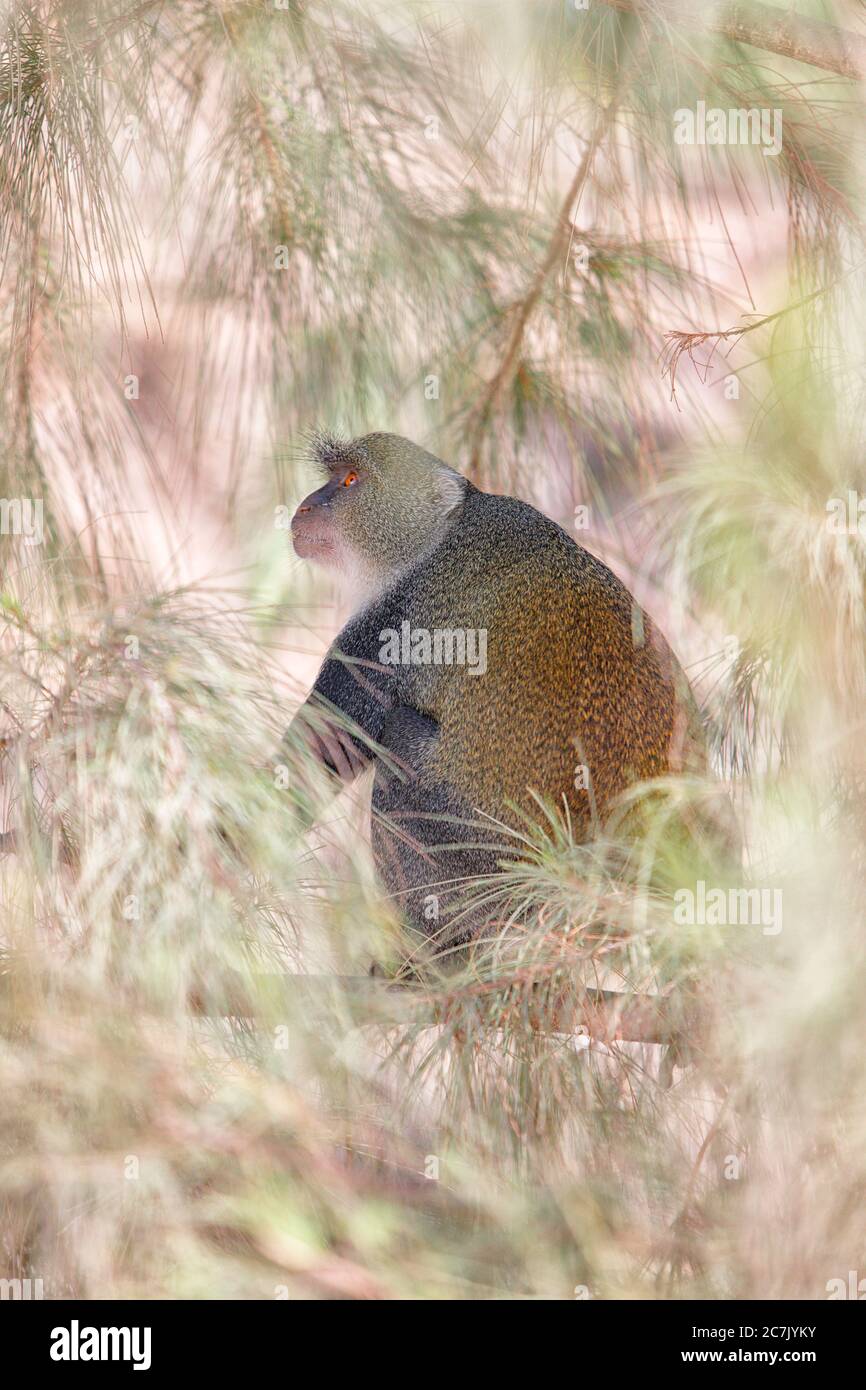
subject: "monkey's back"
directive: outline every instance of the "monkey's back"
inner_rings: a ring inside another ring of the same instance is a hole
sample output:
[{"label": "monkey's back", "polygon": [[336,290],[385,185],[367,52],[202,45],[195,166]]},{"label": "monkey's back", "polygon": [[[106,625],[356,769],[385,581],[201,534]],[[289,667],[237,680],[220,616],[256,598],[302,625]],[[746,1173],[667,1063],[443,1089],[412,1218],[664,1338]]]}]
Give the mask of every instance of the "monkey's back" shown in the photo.
[{"label": "monkey's back", "polygon": [[406,619],[412,628],[486,631],[486,670],[455,664],[406,665],[398,670],[398,700],[438,724],[438,738],[429,742],[417,772],[421,785],[445,785],[474,810],[509,820],[508,803],[532,807],[532,790],[560,805],[565,797],[577,831],[604,815],[617,795],[634,781],[652,778],[700,761],[698,723],[687,681],[660,632],[609,568],[577,544],[560,527],[524,502],[470,490],[446,538],[413,574],[404,578],[392,619],[396,628]]}]

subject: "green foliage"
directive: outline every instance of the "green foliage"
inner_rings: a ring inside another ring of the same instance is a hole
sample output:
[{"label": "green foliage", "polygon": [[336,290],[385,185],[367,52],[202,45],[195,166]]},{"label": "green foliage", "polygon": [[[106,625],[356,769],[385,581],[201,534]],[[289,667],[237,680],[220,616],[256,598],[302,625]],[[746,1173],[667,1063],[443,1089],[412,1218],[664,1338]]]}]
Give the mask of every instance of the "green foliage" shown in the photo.
[{"label": "green foliage", "polygon": [[[863,171],[858,98],[847,81],[703,32],[641,21],[604,4],[406,5],[20,1],[5,8],[0,59],[2,497],[41,503],[41,542],[5,525],[0,536],[0,804],[19,851],[0,860],[0,1276],[44,1278],[47,1296],[408,1297],[815,1297],[862,1260],[864,1156],[864,528],[828,526],[828,503],[863,491]],[[480,948],[433,961],[406,938],[374,883],[357,796],[325,807],[313,773],[287,758],[279,738],[338,619],[273,520],[302,490],[304,432],[315,426],[407,432],[489,485],[528,495],[570,528],[574,503],[587,504],[593,525],[576,539],[607,555],[669,632],[697,684],[714,758],[713,772],[636,792],[637,843],[609,825],[586,847],[548,806],[509,837],[525,851],[496,881],[466,885],[490,907],[492,930]],[[697,1021],[671,1048],[578,1029],[574,988],[617,990],[624,1015],[636,996],[684,1000]],[[676,145],[672,113],[697,102],[784,110],[783,152]],[[782,894],[780,922],[680,921],[679,903],[700,886]],[[372,959],[412,980],[411,990],[379,989],[364,977]],[[659,370],[664,334],[678,331],[670,382]],[[575,184],[594,131],[600,146]]]}]

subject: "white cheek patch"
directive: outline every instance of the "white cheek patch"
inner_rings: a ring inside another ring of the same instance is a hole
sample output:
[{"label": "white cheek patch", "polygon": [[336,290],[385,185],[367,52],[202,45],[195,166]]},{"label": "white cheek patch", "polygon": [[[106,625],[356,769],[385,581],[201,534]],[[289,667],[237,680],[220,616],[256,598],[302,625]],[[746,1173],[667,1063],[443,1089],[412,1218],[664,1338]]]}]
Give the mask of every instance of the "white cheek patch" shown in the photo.
[{"label": "white cheek patch", "polygon": [[341,586],[344,590],[347,600],[351,603],[353,612],[357,612],[373,599],[383,589],[383,577],[342,538],[335,546],[329,557],[329,565],[339,574]]}]

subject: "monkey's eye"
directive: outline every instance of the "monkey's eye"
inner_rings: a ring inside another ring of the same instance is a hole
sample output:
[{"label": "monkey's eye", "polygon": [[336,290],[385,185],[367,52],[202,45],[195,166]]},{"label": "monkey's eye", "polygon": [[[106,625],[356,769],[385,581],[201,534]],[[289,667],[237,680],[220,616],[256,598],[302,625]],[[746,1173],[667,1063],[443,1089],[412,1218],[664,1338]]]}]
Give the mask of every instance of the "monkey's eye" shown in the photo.
[{"label": "monkey's eye", "polygon": [[348,488],[354,485],[358,480],[358,474],[353,471],[349,471],[343,479],[341,485]]}]

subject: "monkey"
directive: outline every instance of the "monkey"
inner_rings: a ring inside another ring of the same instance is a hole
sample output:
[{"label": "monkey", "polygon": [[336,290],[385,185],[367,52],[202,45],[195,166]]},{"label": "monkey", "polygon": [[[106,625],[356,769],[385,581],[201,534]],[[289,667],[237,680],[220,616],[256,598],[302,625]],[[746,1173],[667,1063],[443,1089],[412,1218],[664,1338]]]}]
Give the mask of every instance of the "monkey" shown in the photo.
[{"label": "monkey", "polygon": [[372,846],[378,877],[408,927],[437,950],[465,945],[484,931],[487,907],[473,903],[466,886],[491,885],[520,850],[520,819],[545,805],[565,816],[576,841],[592,839],[630,786],[704,765],[701,723],[688,681],[662,634],[610,568],[529,503],[481,490],[454,468],[404,437],[379,432],[349,441],[327,433],[313,436],[311,457],[325,482],[299,504],[290,526],[295,555],[342,573],[355,609],[329,650],[310,693],[287,730],[286,744],[311,751],[335,791],[373,764]]}]

